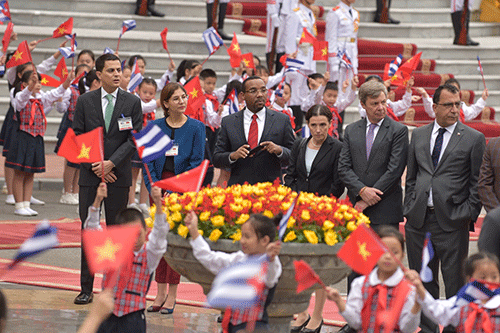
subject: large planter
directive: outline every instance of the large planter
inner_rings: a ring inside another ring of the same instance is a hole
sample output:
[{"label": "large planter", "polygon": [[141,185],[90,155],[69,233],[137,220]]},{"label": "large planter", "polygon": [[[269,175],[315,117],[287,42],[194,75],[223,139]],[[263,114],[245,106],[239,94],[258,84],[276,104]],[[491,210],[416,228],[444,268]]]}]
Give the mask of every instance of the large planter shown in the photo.
[{"label": "large planter", "polygon": [[[334,284],[340,281],[350,273],[350,268],[335,255],[342,245],[342,243],[331,246],[323,244],[283,243],[279,258],[283,267],[283,271],[277,286],[273,300],[268,309],[270,323],[273,327],[273,332],[289,332],[289,324],[293,315],[307,309],[310,297],[315,287],[310,288],[299,294],[296,293],[295,270],[293,260],[304,260],[314,269],[326,285]],[[179,273],[191,281],[200,284],[203,288],[205,295],[209,292],[214,278],[213,274],[202,266],[194,256],[189,241],[176,234],[171,233],[167,234],[168,246],[165,258],[169,265]],[[240,250],[240,243],[234,243],[230,240],[221,239],[214,243],[207,240],[212,250],[221,251],[230,253]]]}]

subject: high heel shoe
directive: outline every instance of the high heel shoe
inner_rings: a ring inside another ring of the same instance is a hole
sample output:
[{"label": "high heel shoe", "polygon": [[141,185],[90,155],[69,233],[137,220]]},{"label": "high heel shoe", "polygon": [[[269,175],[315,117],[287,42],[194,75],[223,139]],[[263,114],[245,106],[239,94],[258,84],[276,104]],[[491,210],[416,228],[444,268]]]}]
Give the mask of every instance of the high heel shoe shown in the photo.
[{"label": "high heel shoe", "polygon": [[152,305],[147,308],[147,312],[159,312],[162,308],[166,301],[166,298],[160,306],[156,306]]},{"label": "high heel shoe", "polygon": [[174,304],[172,308],[162,308],[160,311],[161,314],[171,314],[173,313],[175,308],[176,302],[174,302]]},{"label": "high heel shoe", "polygon": [[299,332],[302,333],[320,333],[321,331],[321,330],[323,323],[323,318],[319,326],[315,329],[311,329],[307,328],[304,326],[304,328]]},{"label": "high heel shoe", "polygon": [[311,318],[310,314],[308,318],[302,325],[298,326],[291,326],[290,333],[297,333],[301,332],[304,327],[308,324]]}]

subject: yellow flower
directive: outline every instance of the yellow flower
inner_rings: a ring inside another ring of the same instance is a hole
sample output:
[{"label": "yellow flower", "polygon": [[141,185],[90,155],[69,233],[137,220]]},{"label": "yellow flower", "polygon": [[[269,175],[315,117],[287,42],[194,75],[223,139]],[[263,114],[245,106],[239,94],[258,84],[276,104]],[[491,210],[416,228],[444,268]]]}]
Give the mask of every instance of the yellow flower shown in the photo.
[{"label": "yellow flower", "polygon": [[172,220],[171,216],[168,216],[167,219],[168,224],[169,222],[169,227],[171,230],[174,229],[175,225],[174,221]]},{"label": "yellow flower", "polygon": [[[151,205],[149,209],[149,214],[152,219],[154,220],[156,212],[156,207],[153,203],[152,207]],[[165,207],[162,208],[165,209]]]},{"label": "yellow flower", "polygon": [[220,227],[224,225],[224,217],[220,215],[217,215],[211,218],[211,220],[212,224],[216,227]]},{"label": "yellow flower", "polygon": [[280,207],[282,210],[286,211],[290,208],[291,204],[290,202],[283,202]]},{"label": "yellow flower", "polygon": [[338,241],[337,237],[337,233],[336,232],[332,230],[327,230],[329,231],[325,232],[325,242],[326,244],[331,246],[335,245]]},{"label": "yellow flower", "polygon": [[265,210],[263,213],[263,215],[268,217],[272,219],[274,216],[272,212],[268,210]]},{"label": "yellow flower", "polygon": [[217,241],[222,234],[222,232],[218,229],[216,229],[212,231],[209,237],[209,239],[213,242],[217,242]]},{"label": "yellow flower", "polygon": [[239,225],[243,224],[244,223],[249,219],[249,215],[247,214],[241,214],[238,218],[235,223]]},{"label": "yellow flower", "polygon": [[244,208],[250,208],[252,206],[252,202],[249,200],[243,200],[241,204]]},{"label": "yellow flower", "polygon": [[169,207],[170,211],[175,212],[177,212],[181,210],[182,209],[182,205],[178,204],[173,204],[175,205],[172,205]]},{"label": "yellow flower", "polygon": [[284,242],[288,242],[292,241],[297,238],[295,233],[293,230],[289,232],[288,233],[285,237],[284,240]]},{"label": "yellow flower", "polygon": [[256,202],[253,206],[253,210],[254,212],[256,211],[260,211],[262,208],[262,202],[258,201],[260,202]]},{"label": "yellow flower", "polygon": [[346,211],[345,213],[344,211],[344,218],[347,220],[345,221],[349,221],[352,220],[353,216],[352,214]]},{"label": "yellow flower", "polygon": [[172,219],[174,222],[178,222],[182,221],[182,214],[178,211],[177,211],[172,214]]},{"label": "yellow flower", "polygon": [[296,221],[296,220],[292,215],[288,221],[287,226],[287,228],[292,228],[294,225]]},{"label": "yellow flower", "polygon": [[187,211],[188,212],[192,210],[192,204],[188,204],[184,207],[185,211]]},{"label": "yellow flower", "polygon": [[243,206],[238,204],[232,204],[231,202],[230,206],[231,210],[237,213],[241,211],[243,208]]},{"label": "yellow flower", "polygon": [[146,225],[148,228],[152,228],[154,225],[154,220],[150,217],[149,217],[145,219]]},{"label": "yellow flower", "polygon": [[333,208],[331,204],[330,203],[326,203],[325,206],[325,210],[330,211],[332,211]]},{"label": "yellow flower", "polygon": [[339,221],[343,220],[343,216],[344,217],[342,213],[336,212],[334,214],[334,218],[335,220],[339,220]]},{"label": "yellow flower", "polygon": [[198,228],[198,232],[202,237],[204,233],[204,231],[200,229],[199,229]]},{"label": "yellow flower", "polygon": [[302,210],[301,217],[303,220],[308,221],[310,218],[310,214],[308,210]]},{"label": "yellow flower", "polygon": [[277,190],[277,192],[281,195],[287,195],[289,193],[290,189],[289,187],[283,186],[279,186]]},{"label": "yellow flower", "polygon": [[229,237],[233,239],[233,243],[235,243],[235,242],[240,240],[242,235],[241,234],[241,230],[239,229]]},{"label": "yellow flower", "polygon": [[318,242],[318,238],[315,232],[311,230],[303,230],[304,236],[305,236],[309,243],[313,244],[317,244]]},{"label": "yellow flower", "polygon": [[199,220],[203,222],[207,221],[209,218],[211,213],[207,211],[205,211],[201,213],[199,217]]},{"label": "yellow flower", "polygon": [[325,220],[323,224],[323,230],[329,230],[333,228],[334,226],[334,225],[331,221],[327,220]]},{"label": "yellow flower", "polygon": [[355,222],[351,221],[347,223],[347,226],[346,226],[349,231],[353,231],[356,230],[357,226]]},{"label": "yellow flower", "polygon": [[185,225],[180,224],[178,228],[178,234],[184,238],[186,238],[187,234],[188,234],[189,230]]},{"label": "yellow flower", "polygon": [[344,204],[342,205],[340,205],[338,209],[337,210],[337,211],[342,213],[343,212],[347,211],[349,208],[350,207]]}]

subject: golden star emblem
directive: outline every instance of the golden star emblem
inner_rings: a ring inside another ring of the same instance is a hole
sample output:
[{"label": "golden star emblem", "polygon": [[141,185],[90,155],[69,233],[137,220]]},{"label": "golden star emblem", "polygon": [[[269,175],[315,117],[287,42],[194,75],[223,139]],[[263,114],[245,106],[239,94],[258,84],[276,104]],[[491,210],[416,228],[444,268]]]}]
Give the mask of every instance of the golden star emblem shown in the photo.
[{"label": "golden star emblem", "polygon": [[20,52],[18,49],[13,56],[15,60],[15,61],[19,61],[22,57],[22,53],[24,52]]},{"label": "golden star emblem", "polygon": [[240,48],[238,43],[233,46],[233,51],[237,52],[240,51]]},{"label": "golden star emblem", "polygon": [[48,83],[48,81],[44,76],[41,81],[41,84],[44,85]]},{"label": "golden star emblem", "polygon": [[198,95],[198,91],[194,88],[190,93],[192,97],[192,98],[196,98]]},{"label": "golden star emblem", "polygon": [[306,33],[302,32],[301,37],[301,39],[305,38],[305,34]]},{"label": "golden star emblem", "polygon": [[328,49],[325,47],[326,48],[322,49],[322,56],[326,56],[328,53]]},{"label": "golden star emblem", "polygon": [[366,261],[369,256],[370,258],[371,254],[366,248],[366,243],[360,243],[359,241],[357,242],[358,248],[358,254],[360,254],[363,258],[364,261]]},{"label": "golden star emblem", "polygon": [[65,28],[63,27],[59,27],[58,30],[59,34],[64,34],[65,30]]},{"label": "golden star emblem", "polygon": [[244,61],[245,67],[248,67],[250,63],[249,60],[245,59],[242,59],[243,63]]},{"label": "golden star emblem", "polygon": [[89,159],[90,157],[90,155],[89,154],[92,147],[91,146],[87,147],[86,147],[85,143],[82,143],[81,150],[77,158],[77,159],[84,158]]},{"label": "golden star emblem", "polygon": [[97,262],[99,263],[106,260],[113,261],[117,260],[116,259],[116,253],[123,247],[119,244],[115,244],[110,238],[107,238],[105,244],[101,246],[95,248],[96,252],[98,255]]},{"label": "golden star emblem", "polygon": [[67,69],[64,68],[63,67],[62,72],[63,77],[65,77],[69,74],[68,73]]}]

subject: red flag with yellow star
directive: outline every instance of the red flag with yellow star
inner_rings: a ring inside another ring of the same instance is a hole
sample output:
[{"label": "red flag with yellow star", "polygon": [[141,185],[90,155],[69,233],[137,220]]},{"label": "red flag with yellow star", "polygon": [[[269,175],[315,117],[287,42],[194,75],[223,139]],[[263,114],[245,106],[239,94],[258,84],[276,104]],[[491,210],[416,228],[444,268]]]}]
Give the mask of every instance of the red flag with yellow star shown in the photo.
[{"label": "red flag with yellow star", "polygon": [[26,40],[22,42],[21,42],[18,47],[17,49],[9,61],[5,64],[6,68],[15,67],[24,64],[28,62],[32,62],[32,59],[28,44]]},{"label": "red flag with yellow star", "polygon": [[328,42],[326,41],[320,41],[316,40],[313,44],[314,52],[313,56],[313,60],[328,61]]},{"label": "red flag with yellow star", "polygon": [[253,53],[247,53],[241,55],[241,61],[245,63],[246,68],[251,68],[255,70],[256,70],[253,58]]},{"label": "red flag with yellow star", "polygon": [[400,65],[398,69],[394,75],[391,79],[391,85],[393,85],[405,87],[413,72],[417,68],[421,57],[422,51],[411,58],[407,60],[404,64]]},{"label": "red flag with yellow star", "polygon": [[315,36],[308,31],[304,26],[303,31],[301,37],[299,41],[299,44],[306,43],[312,44],[317,40]]},{"label": "red flag with yellow star", "polygon": [[183,193],[186,192],[196,192],[200,189],[206,174],[208,168],[209,162],[208,160],[204,160],[201,165],[193,169],[172,177],[158,181],[154,185],[168,191]]},{"label": "red flag with yellow star", "polygon": [[229,54],[230,58],[230,65],[233,69],[239,67],[242,59],[242,55],[240,47],[235,32],[232,41],[230,45],[227,49],[227,53]]},{"label": "red flag with yellow star", "polygon": [[61,24],[58,28],[54,30],[52,38],[57,38],[72,34],[73,24],[73,17],[70,17],[68,20]]},{"label": "red flag with yellow star", "polygon": [[375,232],[364,224],[360,224],[351,234],[337,254],[337,256],[341,259],[356,272],[363,275],[367,275],[372,271],[380,257],[387,251],[380,239],[375,233]]},{"label": "red flag with yellow star", "polygon": [[61,59],[58,64],[54,71],[54,75],[60,78],[61,81],[65,80],[67,78],[68,74],[67,66],[66,65],[65,58],[63,57],[61,57]]},{"label": "red flag with yellow star", "polygon": [[113,226],[109,226],[104,230],[83,230],[82,235],[82,240],[85,253],[90,271],[94,274],[98,272],[110,272],[117,271],[125,262],[130,261],[133,255],[133,250],[139,234],[140,228],[140,223]]},{"label": "red flag with yellow star", "polygon": [[10,21],[7,26],[6,31],[5,29],[4,35],[2,39],[2,52],[5,54],[10,43],[12,33],[14,24]]},{"label": "red flag with yellow star", "polygon": [[72,163],[89,163],[98,162],[103,160],[103,127],[99,127],[91,131],[77,136],[76,136],[72,128],[69,128],[60,146],[57,154],[65,158]]},{"label": "red flag with yellow star", "polygon": [[193,118],[204,122],[204,113],[202,109],[202,106],[206,98],[202,89],[198,75],[196,77],[187,82],[184,86],[187,92],[188,96],[188,102],[185,114]]},{"label": "red flag with yellow star", "polygon": [[41,79],[40,83],[44,86],[55,87],[59,87],[60,84],[61,86],[61,82],[58,80],[57,79],[45,74],[39,74],[41,75]]}]

